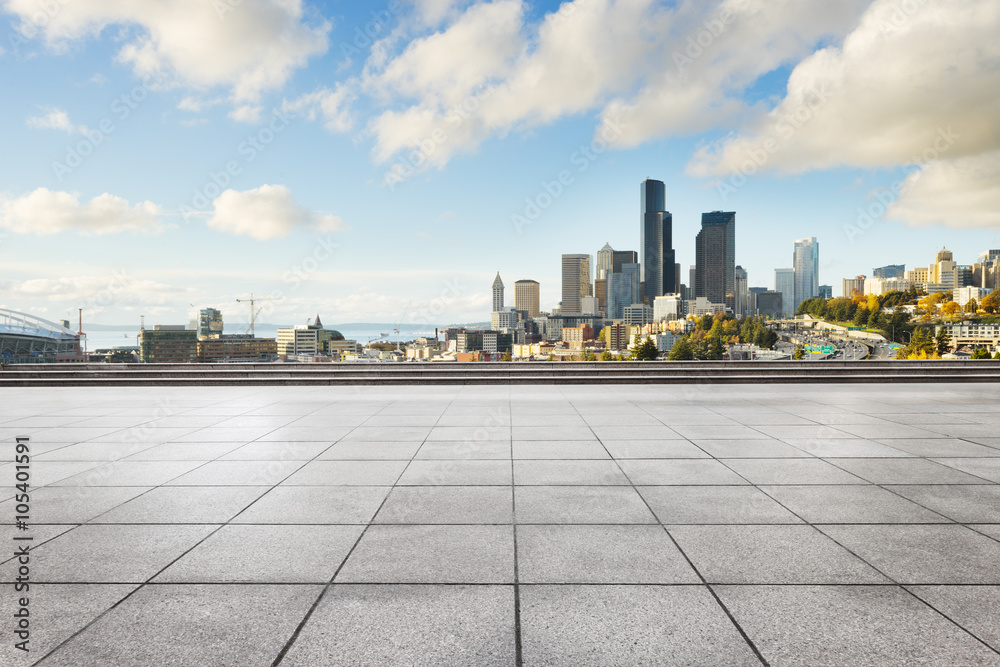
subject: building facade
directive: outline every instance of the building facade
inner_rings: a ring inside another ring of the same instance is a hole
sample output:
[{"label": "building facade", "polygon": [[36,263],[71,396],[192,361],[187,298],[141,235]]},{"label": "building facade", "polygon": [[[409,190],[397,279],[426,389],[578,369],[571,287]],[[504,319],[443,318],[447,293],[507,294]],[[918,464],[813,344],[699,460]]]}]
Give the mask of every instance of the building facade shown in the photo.
[{"label": "building facade", "polygon": [[676,292],[675,277],[675,252],[672,245],[672,215],[665,209],[665,187],[662,181],[647,179],[640,184],[640,252],[641,279],[646,299],[651,300],[663,294]]},{"label": "building facade", "polygon": [[815,237],[796,240],[793,248],[794,286],[794,299],[793,312],[796,312],[802,301],[818,296],[819,281],[818,277],[819,261],[819,246]]},{"label": "building facade", "polygon": [[696,283],[695,298],[703,297],[713,303],[722,303],[733,312],[735,307],[735,213],[716,211],[702,214],[702,226],[696,237]]},{"label": "building facade", "polygon": [[197,330],[197,335],[199,339],[204,338],[219,337],[222,335],[224,326],[222,313],[218,310],[213,308],[200,309]]},{"label": "building facade", "polygon": [[514,288],[515,304],[516,309],[527,313],[528,317],[534,318],[540,314],[540,288],[539,283],[533,280],[520,280],[515,282]]},{"label": "building facade", "polygon": [[899,278],[905,278],[905,265],[888,265],[872,269],[872,277],[880,279]]},{"label": "building facade", "polygon": [[144,329],[139,332],[140,363],[192,363],[198,361],[198,332],[180,325],[156,325],[152,330]]},{"label": "building facade", "polygon": [[591,285],[590,256],[586,254],[563,254],[562,259],[562,303],[561,312],[567,314],[581,314],[582,298],[591,295]]},{"label": "building facade", "polygon": [[746,317],[749,313],[749,296],[748,273],[742,266],[737,265],[735,268],[735,300],[734,315],[738,318]]},{"label": "building facade", "polygon": [[775,287],[774,291],[782,294],[782,315],[786,317],[790,316],[796,311],[793,307],[795,288],[795,273],[794,268],[786,268],[784,269],[775,269]]},{"label": "building facade", "polygon": [[624,308],[640,302],[640,268],[638,264],[631,263],[621,265],[621,271],[608,274],[607,281],[607,292],[605,314],[608,319],[621,319],[624,315]]}]

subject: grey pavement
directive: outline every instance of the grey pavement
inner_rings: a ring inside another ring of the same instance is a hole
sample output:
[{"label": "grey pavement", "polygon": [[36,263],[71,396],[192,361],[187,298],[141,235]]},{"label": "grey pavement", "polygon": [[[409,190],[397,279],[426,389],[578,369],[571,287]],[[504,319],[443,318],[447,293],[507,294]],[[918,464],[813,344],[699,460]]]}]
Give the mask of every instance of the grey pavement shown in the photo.
[{"label": "grey pavement", "polygon": [[[7,665],[831,665],[1000,665],[1000,386],[992,385],[689,385],[339,387],[61,388],[0,390],[0,515],[5,545],[0,551],[0,664]],[[31,438],[29,529],[16,528],[14,437]],[[30,591],[15,593],[16,546],[30,544]],[[28,597],[30,653],[15,649],[15,610]]]}]

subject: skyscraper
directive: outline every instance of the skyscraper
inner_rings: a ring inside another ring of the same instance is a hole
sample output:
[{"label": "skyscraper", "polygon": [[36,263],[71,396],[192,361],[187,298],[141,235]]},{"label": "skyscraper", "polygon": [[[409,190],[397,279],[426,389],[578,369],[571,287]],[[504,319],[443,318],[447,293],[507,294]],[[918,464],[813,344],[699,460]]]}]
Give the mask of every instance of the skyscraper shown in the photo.
[{"label": "skyscraper", "polygon": [[590,254],[563,254],[562,259],[562,313],[579,314],[582,306],[581,299],[586,296],[591,296],[590,265]]},{"label": "skyscraper", "polygon": [[604,247],[596,253],[596,270],[595,279],[600,280],[606,278],[606,274],[612,271],[614,251],[607,242]]},{"label": "skyscraper", "polygon": [[624,264],[634,263],[638,265],[639,261],[638,253],[635,251],[613,251],[612,260],[612,272],[621,272]]},{"label": "skyscraper", "polygon": [[775,292],[782,294],[782,313],[785,317],[792,315],[795,311],[792,302],[794,298],[795,284],[795,272],[794,268],[787,268],[785,269],[775,269]]},{"label": "skyscraper", "polygon": [[735,212],[716,212],[702,214],[702,228],[696,236],[696,297],[706,297],[710,303],[723,304],[735,312]]},{"label": "skyscraper", "polygon": [[794,280],[794,296],[793,312],[796,312],[802,301],[818,296],[819,281],[818,276],[819,261],[818,257],[819,249],[816,237],[799,239],[795,241],[793,254]]},{"label": "skyscraper", "polygon": [[504,306],[504,285],[498,272],[492,286],[492,312],[497,312],[502,310]]},{"label": "skyscraper", "polygon": [[641,281],[644,285],[645,297],[651,302],[656,296],[676,292],[675,277],[675,252],[672,246],[672,215],[665,210],[665,188],[663,182],[647,179],[641,183],[640,219],[641,271]]},{"label": "skyscraper", "polygon": [[905,265],[887,265],[879,268],[874,268],[871,277],[884,280],[892,278],[905,278]]},{"label": "skyscraper", "polygon": [[746,317],[750,312],[749,306],[748,275],[746,270],[741,266],[737,265],[735,268],[735,302],[734,315],[737,317]]},{"label": "skyscraper", "polygon": [[533,280],[520,280],[515,282],[514,288],[515,308],[521,311],[525,311],[530,318],[538,317],[540,312],[539,283]]},{"label": "skyscraper", "polygon": [[640,268],[638,263],[628,263],[621,266],[621,271],[608,274],[607,282],[606,315],[607,319],[622,319],[624,315],[624,309],[639,302],[639,288]]}]

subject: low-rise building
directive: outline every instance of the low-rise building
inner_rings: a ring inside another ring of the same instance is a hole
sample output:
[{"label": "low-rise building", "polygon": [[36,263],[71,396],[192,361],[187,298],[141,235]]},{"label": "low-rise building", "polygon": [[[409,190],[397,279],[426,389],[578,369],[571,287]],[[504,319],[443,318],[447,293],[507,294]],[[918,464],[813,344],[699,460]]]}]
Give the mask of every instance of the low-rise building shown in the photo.
[{"label": "low-rise building", "polygon": [[562,330],[562,341],[568,345],[571,349],[583,349],[585,344],[594,340],[594,329],[589,325],[585,324],[577,327],[564,327]]},{"label": "low-rise building", "polygon": [[198,332],[181,325],[155,325],[153,329],[144,329],[140,331],[139,342],[139,355],[141,363],[193,363],[198,361]]},{"label": "low-rise building", "polygon": [[277,346],[276,339],[270,338],[258,338],[248,335],[221,335],[217,337],[203,338],[197,341],[197,354],[199,362],[208,363],[268,361],[277,355]]},{"label": "low-rise building", "polygon": [[944,324],[936,328],[936,332],[944,328],[950,340],[951,347],[956,348],[968,345],[973,347],[986,346],[995,354],[1000,348],[1000,324],[985,324],[964,322],[959,324]]}]

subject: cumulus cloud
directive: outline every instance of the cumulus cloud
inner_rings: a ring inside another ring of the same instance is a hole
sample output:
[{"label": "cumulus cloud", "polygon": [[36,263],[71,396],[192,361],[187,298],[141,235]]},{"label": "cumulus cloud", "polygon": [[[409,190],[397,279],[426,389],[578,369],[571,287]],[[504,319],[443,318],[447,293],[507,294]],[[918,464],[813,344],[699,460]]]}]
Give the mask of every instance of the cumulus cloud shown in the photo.
[{"label": "cumulus cloud", "polygon": [[210,228],[226,233],[249,236],[258,240],[266,240],[283,237],[298,229],[304,229],[314,232],[329,232],[347,230],[347,226],[340,218],[332,215],[316,213],[298,205],[289,189],[282,185],[264,185],[255,189],[244,191],[226,190],[213,201],[214,210],[207,223]]},{"label": "cumulus cloud", "polygon": [[124,28],[124,43],[116,58],[121,62],[131,65],[138,75],[145,76],[158,71],[171,73],[177,84],[203,89],[219,86],[226,87],[237,104],[257,101],[262,92],[281,88],[294,70],[305,65],[310,57],[327,51],[330,23],[323,21],[312,23],[305,21],[302,0],[245,0],[230,2],[194,0],[79,0],[59,3],[59,7],[41,27],[32,22],[39,9],[37,0],[6,0],[3,8],[21,19],[22,32],[27,38],[40,31],[48,47],[63,52],[74,43],[92,37],[113,26]]},{"label": "cumulus cloud", "polygon": [[325,128],[334,132],[345,132],[351,130],[354,125],[354,119],[349,105],[357,98],[350,85],[338,84],[332,89],[325,87],[292,100],[284,100],[281,106],[281,111],[285,113],[302,114],[311,122],[321,117]]},{"label": "cumulus cloud", "polygon": [[43,115],[39,116],[28,117],[26,123],[29,128],[34,129],[53,129],[71,133],[78,129],[70,120],[67,112],[57,108],[49,108]]},{"label": "cumulus cloud", "polygon": [[887,217],[916,226],[941,224],[961,228],[1000,228],[1000,151],[993,151],[986,154],[954,160],[939,160],[928,164],[908,176],[904,181],[897,200],[888,209]]},{"label": "cumulus cloud", "polygon": [[69,230],[74,230],[86,235],[99,235],[124,232],[157,232],[161,230],[162,207],[147,201],[132,206],[125,199],[106,193],[96,197],[87,203],[81,203],[77,195],[67,192],[51,191],[45,188],[39,188],[29,194],[12,199],[0,195],[0,227],[20,234],[50,235]]}]

